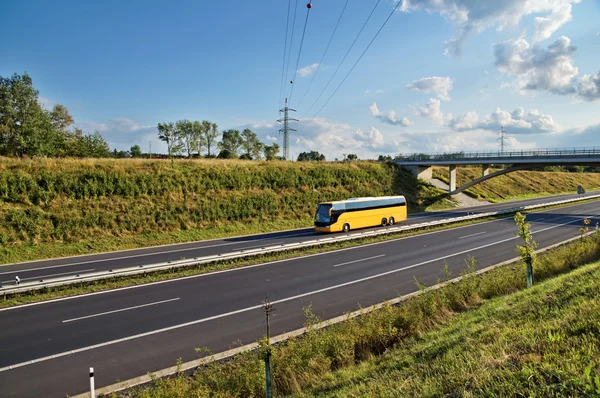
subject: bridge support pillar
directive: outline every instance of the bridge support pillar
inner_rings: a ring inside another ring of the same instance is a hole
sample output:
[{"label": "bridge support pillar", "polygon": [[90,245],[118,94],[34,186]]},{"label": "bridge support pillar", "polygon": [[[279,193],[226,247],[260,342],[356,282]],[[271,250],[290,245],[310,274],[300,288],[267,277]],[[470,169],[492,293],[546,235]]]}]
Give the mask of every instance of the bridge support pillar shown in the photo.
[{"label": "bridge support pillar", "polygon": [[403,166],[406,168],[416,177],[421,179],[428,180],[432,179],[432,167],[430,166]]},{"label": "bridge support pillar", "polygon": [[483,164],[482,167],[482,177],[489,175],[489,165],[487,164]]},{"label": "bridge support pillar", "polygon": [[452,192],[456,190],[456,165],[450,165],[449,168],[449,192]]}]

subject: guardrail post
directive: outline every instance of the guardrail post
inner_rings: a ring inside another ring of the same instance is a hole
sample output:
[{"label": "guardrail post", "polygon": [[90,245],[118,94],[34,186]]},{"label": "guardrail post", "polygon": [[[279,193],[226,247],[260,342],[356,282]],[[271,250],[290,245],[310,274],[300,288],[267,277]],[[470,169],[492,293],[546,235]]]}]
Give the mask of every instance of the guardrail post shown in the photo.
[{"label": "guardrail post", "polygon": [[89,375],[90,377],[90,398],[95,398],[95,392],[94,375],[94,371],[93,367],[90,367]]}]

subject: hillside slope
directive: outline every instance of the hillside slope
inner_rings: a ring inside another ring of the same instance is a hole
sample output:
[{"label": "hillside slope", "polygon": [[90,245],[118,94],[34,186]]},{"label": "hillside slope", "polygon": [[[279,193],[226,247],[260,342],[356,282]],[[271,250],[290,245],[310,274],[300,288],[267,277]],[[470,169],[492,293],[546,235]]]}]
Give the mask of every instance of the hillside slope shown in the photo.
[{"label": "hillside slope", "polygon": [[[318,163],[310,162],[271,162],[212,160],[175,160],[109,159],[22,159],[0,158],[0,263],[138,247],[310,226],[315,205],[320,202],[351,197],[402,194],[407,197],[410,212],[453,206],[443,195],[443,191],[390,164],[371,162]],[[554,173],[558,182],[543,191],[549,194],[570,191],[580,178],[585,177],[586,188],[600,187],[600,174],[582,174]],[[511,186],[519,186],[519,192],[530,192],[540,182],[536,174],[521,172]],[[487,200],[500,199],[504,187],[494,185],[484,193]]]}]

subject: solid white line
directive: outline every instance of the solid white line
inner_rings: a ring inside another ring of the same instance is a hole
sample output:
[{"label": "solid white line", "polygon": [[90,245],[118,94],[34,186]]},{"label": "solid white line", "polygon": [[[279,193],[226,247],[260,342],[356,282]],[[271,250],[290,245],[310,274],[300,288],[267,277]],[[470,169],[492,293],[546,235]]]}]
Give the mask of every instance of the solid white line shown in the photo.
[{"label": "solid white line", "polygon": [[486,233],[486,231],[484,231],[482,232],[476,233],[460,237],[457,239],[462,239],[475,236],[481,235]]},{"label": "solid white line", "polygon": [[337,267],[355,263],[366,261],[377,258],[384,257],[385,257],[385,253],[381,255],[375,256],[358,260],[356,260],[339,264],[334,265],[333,267]]},{"label": "solid white line", "polygon": [[[262,308],[262,304],[248,307],[226,313],[163,328],[98,344],[68,351],[41,358],[28,361],[0,368],[0,372],[44,361],[102,347],[149,336],[198,324]],[[402,271],[471,252],[513,240],[519,238],[516,236],[462,251],[393,270],[328,287],[304,293],[271,302],[273,305],[305,297],[348,286],[385,276],[397,273]],[[532,233],[537,233],[542,232],[580,221],[579,219],[562,224],[555,225]]]},{"label": "solid white line", "polygon": [[[42,305],[63,301],[76,299],[105,294],[116,293],[127,290],[149,287],[162,284],[171,283],[197,278],[208,277],[219,274],[246,270],[274,264],[303,260],[307,258],[336,254],[340,252],[361,249],[372,246],[387,244],[404,240],[415,239],[425,236],[445,233],[451,230],[455,231],[491,223],[505,222],[505,219],[487,221],[475,224],[466,225],[404,237],[378,242],[341,249],[286,259],[279,260],[263,263],[241,267],[211,272],[203,274],[193,275],[185,277],[160,281],[137,285],[72,296],[54,299],[4,308],[0,308],[0,312],[22,309],[26,307]],[[581,220],[575,220],[568,223],[555,226],[548,228],[550,229],[569,224],[574,223]],[[543,210],[535,213],[547,213],[557,209]],[[543,229],[536,232],[543,232]]]},{"label": "solid white line", "polygon": [[[68,274],[72,274],[73,272],[72,271],[68,272],[55,274],[51,274],[33,277],[27,278],[22,278],[20,279],[21,281],[37,279],[48,277],[61,275]],[[75,272],[81,273],[82,272],[93,271],[96,269],[88,269],[84,270],[79,270]],[[6,283],[11,282],[14,280],[11,280],[7,281],[3,281],[0,283]],[[15,271],[14,274],[16,275],[21,271]]]},{"label": "solid white line", "polygon": [[146,304],[135,306],[129,307],[121,309],[94,314],[86,316],[64,320],[63,319],[62,323],[66,323],[84,319],[96,317],[105,315],[115,313],[126,311],[139,308],[155,305],[179,300],[181,298],[175,298]]}]

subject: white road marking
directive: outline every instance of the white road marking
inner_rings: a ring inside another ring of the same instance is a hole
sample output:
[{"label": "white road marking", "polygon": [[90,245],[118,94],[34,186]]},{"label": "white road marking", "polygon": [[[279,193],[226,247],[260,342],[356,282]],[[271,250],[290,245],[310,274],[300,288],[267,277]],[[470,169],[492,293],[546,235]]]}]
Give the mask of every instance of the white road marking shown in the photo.
[{"label": "white road marking", "polygon": [[[131,340],[145,337],[203,323],[214,320],[262,308],[263,304],[256,305],[209,317],[163,328],[106,342],[80,348],[37,359],[32,360],[0,368],[1,372],[56,358],[90,350]],[[297,299],[352,285],[403,271],[452,257],[465,254],[474,251],[517,239],[519,237],[516,236],[462,251],[393,270],[328,287],[304,293],[271,302],[273,305]],[[542,232],[580,221],[579,219],[562,224],[555,225],[532,233],[537,233]]]},{"label": "white road marking", "polygon": [[[21,281],[30,280],[40,279],[55,276],[67,274],[73,274],[73,270],[69,272],[55,274],[51,274],[33,277],[27,278],[22,278],[20,279]],[[92,271],[96,270],[94,269],[87,269],[85,270],[81,270],[75,271],[78,273]],[[13,281],[14,280],[10,280],[6,281],[2,281],[1,283],[8,283]],[[16,271],[12,273],[16,274],[15,275],[22,272]]]},{"label": "white road marking", "polygon": [[484,231],[482,232],[476,233],[460,237],[457,239],[462,239],[475,236],[481,235],[486,233],[486,231]]},{"label": "white road marking", "polygon": [[371,260],[377,258],[385,257],[385,253],[381,255],[375,256],[358,260],[356,260],[339,264],[334,265],[333,267],[337,267],[351,264],[366,261]]},{"label": "white road marking", "polygon": [[[239,272],[250,269],[281,263],[302,260],[313,257],[336,254],[340,252],[361,249],[372,246],[387,244],[404,240],[417,239],[424,236],[433,235],[448,232],[448,229],[446,229],[401,238],[378,242],[320,253],[312,254],[304,256],[279,260],[236,268],[210,272],[210,273],[201,274],[178,278],[119,288],[67,297],[60,298],[3,308],[0,308],[0,312],[6,311],[17,310],[27,307],[49,304],[62,301],[78,299],[93,296],[105,294],[116,293],[127,290],[142,288],[168,283],[173,283],[190,279],[208,277],[219,274],[233,272]],[[493,223],[505,222],[507,219],[500,219],[482,222],[475,225],[467,225],[451,228],[453,230],[465,229],[486,224]],[[561,224],[537,231],[532,231],[532,233],[542,232],[547,230],[574,223],[581,220],[574,220],[564,224]],[[553,211],[554,209],[537,212],[542,213]],[[589,217],[600,216],[599,214],[589,216]]]},{"label": "white road marking", "polygon": [[121,309],[94,314],[86,316],[64,320],[63,319],[62,323],[66,323],[80,320],[85,319],[101,316],[109,314],[121,312],[139,308],[146,307],[159,304],[175,301],[181,299],[179,298],[170,299],[146,304],[135,306],[129,307]]}]

